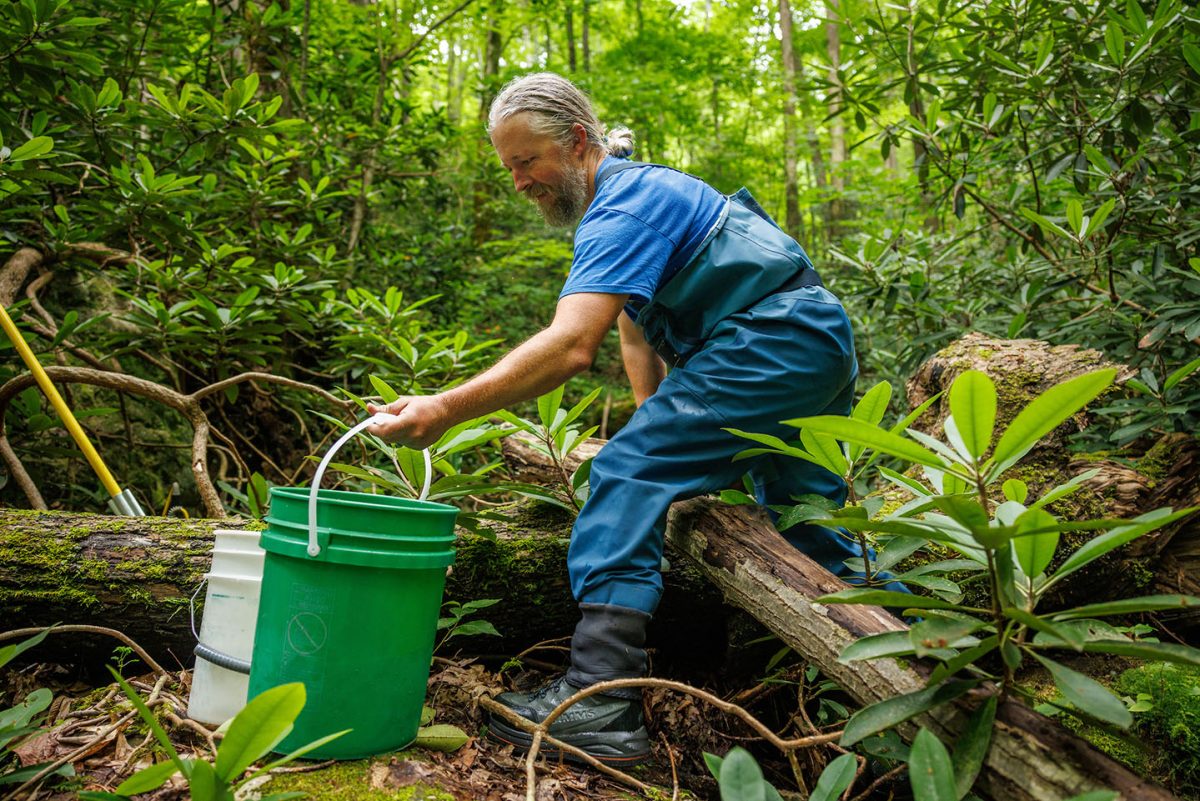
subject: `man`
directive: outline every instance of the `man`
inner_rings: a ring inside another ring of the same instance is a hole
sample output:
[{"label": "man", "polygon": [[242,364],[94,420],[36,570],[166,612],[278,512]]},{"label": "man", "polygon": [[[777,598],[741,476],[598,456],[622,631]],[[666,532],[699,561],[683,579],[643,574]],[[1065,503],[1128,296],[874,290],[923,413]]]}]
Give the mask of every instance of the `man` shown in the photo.
[{"label": "man", "polygon": [[[645,630],[662,592],[660,569],[666,513],[671,502],[728,487],[749,469],[761,503],[791,503],[790,497],[814,492],[842,502],[847,491],[841,479],[809,463],[766,456],[734,464],[731,458],[750,444],[724,428],[795,437],[780,420],[815,414],[847,414],[851,407],[857,370],[849,321],[837,299],[822,287],[803,249],[774,225],[744,190],[729,199],[699,180],[665,167],[631,162],[632,134],[623,128],[606,134],[587,99],[571,82],[544,72],[517,79],[504,88],[491,106],[488,133],[517,190],[533,201],[552,225],[577,225],[572,266],[551,324],[471,381],[436,396],[403,398],[380,409],[400,417],[373,430],[385,438],[415,448],[427,446],[454,424],[548,392],[590,365],[607,331],[617,322],[624,362],[639,409],[593,460],[590,495],[574,527],[568,558],[571,585],[583,613],[572,640],[571,668],[565,675],[532,693],[505,693],[497,699],[527,719],[540,721],[565,698],[599,681],[643,676],[646,670]],[[629,765],[650,753],[638,691],[591,696],[572,707],[550,729],[550,734],[607,762]],[[846,573],[842,561],[860,554],[847,539],[828,529],[800,525],[784,533],[797,547],[835,573]],[[527,747],[530,736],[495,718],[489,732],[499,740]]]}]

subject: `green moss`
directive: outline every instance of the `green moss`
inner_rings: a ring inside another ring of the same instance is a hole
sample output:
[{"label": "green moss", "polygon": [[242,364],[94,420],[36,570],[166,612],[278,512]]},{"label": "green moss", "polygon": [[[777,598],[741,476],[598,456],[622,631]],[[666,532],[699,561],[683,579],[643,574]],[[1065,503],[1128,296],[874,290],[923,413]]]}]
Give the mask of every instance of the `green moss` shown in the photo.
[{"label": "green moss", "polygon": [[271,793],[277,793],[297,791],[307,793],[309,797],[326,801],[425,801],[456,801],[452,793],[421,783],[402,788],[374,789],[370,786],[370,775],[372,764],[386,765],[392,757],[386,757],[375,760],[362,760],[339,762],[327,768],[310,772],[282,775],[271,780],[266,789]]},{"label": "green moss", "polygon": [[1168,476],[1180,452],[1180,439],[1175,437],[1163,437],[1150,448],[1138,461],[1136,465],[1138,472],[1150,479],[1150,488]]},{"label": "green moss", "polygon": [[1115,690],[1120,694],[1135,698],[1140,694],[1148,694],[1154,707],[1135,716],[1135,734],[1151,748],[1150,769],[1142,774],[1155,776],[1172,786],[1178,794],[1194,797],[1200,793],[1200,667],[1161,663],[1152,663],[1125,671],[1116,679]]}]

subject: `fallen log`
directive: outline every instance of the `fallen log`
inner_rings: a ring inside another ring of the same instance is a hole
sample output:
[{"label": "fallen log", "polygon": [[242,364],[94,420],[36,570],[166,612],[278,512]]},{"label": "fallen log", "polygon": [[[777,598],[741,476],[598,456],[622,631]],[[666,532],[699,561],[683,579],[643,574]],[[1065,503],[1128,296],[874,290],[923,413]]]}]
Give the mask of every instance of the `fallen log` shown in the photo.
[{"label": "fallen log", "polygon": [[[730,506],[711,499],[698,499],[673,506],[668,525],[667,540],[693,560],[732,603],[746,610],[863,705],[925,687],[925,670],[891,658],[841,664],[837,657],[847,645],[863,636],[904,628],[901,622],[877,607],[816,604],[813,600],[847,585],[791,547],[763,516],[743,506]],[[996,801],[1039,801],[1068,798],[1091,790],[1112,789],[1124,798],[1166,801],[1174,796],[1131,772],[1051,720],[1011,699],[1000,704],[993,739],[977,788]],[[930,729],[945,742],[954,743],[962,729],[971,704],[980,700],[970,698],[914,718],[913,723]],[[900,733],[910,739],[917,729],[910,723]]]},{"label": "fallen log", "polygon": [[[92,514],[0,509],[0,631],[59,623],[101,626],[122,630],[170,670],[193,665],[194,640],[189,603],[210,566],[214,531],[220,528],[261,528],[261,523],[239,519],[130,518]],[[490,621],[503,637],[452,638],[446,646],[449,653],[514,655],[541,641],[569,636],[579,615],[570,592],[565,564],[571,518],[544,504],[515,504],[508,508],[506,521],[485,521],[488,537],[460,531],[455,564],[447,577],[446,601],[501,600],[475,617]],[[655,625],[660,652],[665,662],[694,662],[696,649],[717,661],[724,653],[725,621],[730,612],[715,589],[685,562],[667,574],[668,598]],[[104,636],[76,635],[49,639],[38,648],[36,659],[97,666],[107,660],[117,642]],[[203,616],[203,592],[196,598],[197,628]],[[545,652],[532,656],[554,662]]]}]

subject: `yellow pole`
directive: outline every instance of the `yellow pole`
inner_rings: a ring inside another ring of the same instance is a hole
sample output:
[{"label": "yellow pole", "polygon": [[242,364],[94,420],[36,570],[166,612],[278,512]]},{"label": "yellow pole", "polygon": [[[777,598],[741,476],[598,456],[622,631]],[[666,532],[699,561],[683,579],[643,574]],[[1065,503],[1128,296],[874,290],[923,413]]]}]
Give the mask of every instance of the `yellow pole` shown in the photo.
[{"label": "yellow pole", "polygon": [[121,493],[119,486],[88,439],[85,433],[29,347],[25,342],[4,307],[0,304],[0,325],[10,339],[42,390],[53,406],[69,432],[106,489],[112,497],[118,497]]}]

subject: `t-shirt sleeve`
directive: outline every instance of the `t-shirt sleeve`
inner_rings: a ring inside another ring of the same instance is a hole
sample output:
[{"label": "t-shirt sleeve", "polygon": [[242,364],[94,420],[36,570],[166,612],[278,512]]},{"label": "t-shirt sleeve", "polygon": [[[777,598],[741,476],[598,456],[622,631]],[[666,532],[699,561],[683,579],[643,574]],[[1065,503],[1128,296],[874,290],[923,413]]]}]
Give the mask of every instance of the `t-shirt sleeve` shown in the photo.
[{"label": "t-shirt sleeve", "polygon": [[560,295],[590,292],[613,294],[627,294],[646,302],[653,296],[675,244],[666,236],[648,224],[627,212],[613,209],[600,211],[577,230],[572,267]]}]

